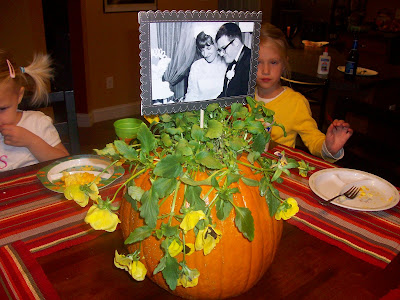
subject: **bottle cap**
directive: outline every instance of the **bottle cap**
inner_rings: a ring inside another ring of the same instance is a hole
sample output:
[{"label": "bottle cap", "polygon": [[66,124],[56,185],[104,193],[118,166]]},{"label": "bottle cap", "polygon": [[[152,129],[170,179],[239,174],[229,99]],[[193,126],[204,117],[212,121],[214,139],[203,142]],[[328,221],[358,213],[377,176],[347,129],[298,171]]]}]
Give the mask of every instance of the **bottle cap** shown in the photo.
[{"label": "bottle cap", "polygon": [[325,49],[323,53],[324,56],[328,56],[328,47],[325,47]]}]

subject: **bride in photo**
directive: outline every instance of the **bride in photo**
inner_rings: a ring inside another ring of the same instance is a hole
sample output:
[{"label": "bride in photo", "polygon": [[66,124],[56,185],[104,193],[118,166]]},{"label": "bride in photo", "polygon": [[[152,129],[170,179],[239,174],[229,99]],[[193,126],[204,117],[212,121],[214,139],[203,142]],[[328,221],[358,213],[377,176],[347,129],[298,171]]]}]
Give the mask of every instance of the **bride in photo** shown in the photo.
[{"label": "bride in photo", "polygon": [[225,73],[226,73],[227,65],[221,56],[218,55],[217,48],[212,37],[202,31],[197,35],[196,42],[196,50],[200,53],[202,58],[195,61],[192,65],[189,74],[187,92],[184,99],[185,102],[216,99],[220,95],[223,89]]}]

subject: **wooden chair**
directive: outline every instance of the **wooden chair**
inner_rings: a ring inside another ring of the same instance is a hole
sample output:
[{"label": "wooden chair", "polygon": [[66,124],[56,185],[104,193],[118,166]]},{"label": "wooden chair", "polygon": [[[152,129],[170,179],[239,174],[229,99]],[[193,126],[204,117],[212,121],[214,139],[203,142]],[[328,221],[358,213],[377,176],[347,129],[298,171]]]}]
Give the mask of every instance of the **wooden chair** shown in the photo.
[{"label": "wooden chair", "polygon": [[328,94],[328,86],[329,82],[328,79],[311,76],[302,73],[292,72],[290,78],[281,77],[283,85],[289,86],[294,90],[304,95],[308,100],[312,109],[315,108],[317,109],[318,116],[312,116],[317,120],[318,128],[322,131],[325,124],[326,107],[326,103]]},{"label": "wooden chair", "polygon": [[[57,92],[53,92],[49,94],[49,102],[48,106],[52,108],[53,115],[54,125],[58,132],[60,136],[62,142],[71,155],[75,155],[80,153],[80,146],[76,113],[75,108],[74,91],[61,91]],[[28,98],[24,98],[20,103],[19,108],[23,110],[39,110],[46,106],[34,107],[30,106],[29,103]]]}]

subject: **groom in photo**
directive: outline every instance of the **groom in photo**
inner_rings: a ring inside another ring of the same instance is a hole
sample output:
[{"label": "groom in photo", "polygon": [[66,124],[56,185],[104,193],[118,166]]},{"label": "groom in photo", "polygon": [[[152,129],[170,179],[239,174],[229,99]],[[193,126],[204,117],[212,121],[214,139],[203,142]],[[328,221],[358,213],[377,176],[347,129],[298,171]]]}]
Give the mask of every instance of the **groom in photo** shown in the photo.
[{"label": "groom in photo", "polygon": [[219,55],[223,57],[228,66],[224,82],[223,92],[218,97],[225,97],[243,95],[247,95],[248,89],[250,64],[251,50],[242,43],[242,33],[238,25],[231,23],[226,23],[220,27],[216,35],[216,40]]}]

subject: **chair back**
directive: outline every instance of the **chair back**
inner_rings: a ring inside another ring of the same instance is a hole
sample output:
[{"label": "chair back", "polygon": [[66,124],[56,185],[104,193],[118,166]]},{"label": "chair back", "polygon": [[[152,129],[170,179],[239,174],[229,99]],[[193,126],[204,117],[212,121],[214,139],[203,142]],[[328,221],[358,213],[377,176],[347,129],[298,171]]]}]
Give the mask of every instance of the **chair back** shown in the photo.
[{"label": "chair back", "polygon": [[[61,140],[64,145],[71,155],[75,155],[80,153],[80,146],[78,129],[77,118],[75,108],[74,91],[72,90],[70,91],[62,91],[49,93],[49,102],[48,106],[52,108],[53,111],[54,125],[58,132]],[[45,106],[33,107],[29,105],[29,99],[25,98],[20,102],[19,108],[25,110],[38,110]]]},{"label": "chair back", "polygon": [[290,78],[281,77],[283,85],[289,86],[294,90],[301,93],[306,97],[310,104],[311,108],[317,108],[318,116],[313,116],[316,120],[319,129],[322,130],[325,124],[326,108],[326,104],[328,93],[328,87],[329,83],[328,79],[311,76],[302,73],[292,72]]}]

